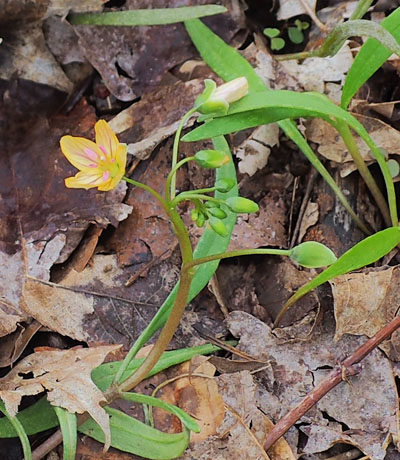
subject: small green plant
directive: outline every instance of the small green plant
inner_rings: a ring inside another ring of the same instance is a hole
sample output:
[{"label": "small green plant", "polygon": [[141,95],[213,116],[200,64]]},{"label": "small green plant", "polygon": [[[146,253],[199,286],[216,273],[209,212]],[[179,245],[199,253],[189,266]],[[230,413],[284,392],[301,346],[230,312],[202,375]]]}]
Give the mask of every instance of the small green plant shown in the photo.
[{"label": "small green plant", "polygon": [[[289,26],[287,29],[288,36],[291,42],[295,44],[301,44],[304,40],[304,35],[303,31],[308,29],[311,25],[307,22],[299,20],[301,19],[296,19],[293,25]],[[285,40],[282,38],[285,28],[281,30],[276,28],[265,28],[263,32],[270,40],[271,50],[278,51],[284,48],[286,44]]]}]

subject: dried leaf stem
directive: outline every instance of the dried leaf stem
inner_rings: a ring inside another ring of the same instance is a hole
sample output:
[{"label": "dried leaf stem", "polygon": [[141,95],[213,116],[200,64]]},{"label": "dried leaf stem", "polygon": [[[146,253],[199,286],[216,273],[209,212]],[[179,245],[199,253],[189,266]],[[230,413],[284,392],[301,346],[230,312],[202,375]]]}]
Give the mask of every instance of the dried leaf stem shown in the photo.
[{"label": "dried leaf stem", "polygon": [[301,403],[282,418],[270,432],[264,444],[264,448],[266,451],[282,436],[325,395],[349,375],[354,375],[362,370],[358,364],[363,359],[392,334],[397,329],[400,327],[400,317],[396,317],[370,339],[361,346],[349,357],[344,360],[341,366],[334,369],[326,379],[306,396]]}]

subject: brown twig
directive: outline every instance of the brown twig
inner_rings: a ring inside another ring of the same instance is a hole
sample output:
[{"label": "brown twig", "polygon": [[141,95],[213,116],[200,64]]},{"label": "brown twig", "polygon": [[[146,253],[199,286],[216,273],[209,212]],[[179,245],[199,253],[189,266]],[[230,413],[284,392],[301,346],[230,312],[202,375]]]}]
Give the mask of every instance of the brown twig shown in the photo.
[{"label": "brown twig", "polygon": [[306,396],[301,403],[282,418],[270,432],[264,444],[264,448],[266,451],[282,436],[312,407],[325,395],[349,375],[353,375],[361,370],[357,364],[396,330],[400,327],[400,316],[395,318],[370,339],[355,351],[351,356],[344,360],[341,366],[334,369],[326,379]]}]

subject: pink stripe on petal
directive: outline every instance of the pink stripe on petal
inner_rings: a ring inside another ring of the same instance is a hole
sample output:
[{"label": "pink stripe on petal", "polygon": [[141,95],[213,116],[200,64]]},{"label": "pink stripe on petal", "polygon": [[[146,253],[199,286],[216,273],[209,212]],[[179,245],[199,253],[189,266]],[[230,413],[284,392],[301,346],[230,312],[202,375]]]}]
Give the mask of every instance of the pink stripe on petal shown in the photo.
[{"label": "pink stripe on petal", "polygon": [[107,155],[107,151],[104,146],[100,145],[99,146],[100,150],[105,154]]},{"label": "pink stripe on petal", "polygon": [[102,177],[104,182],[106,182],[110,177],[110,171],[107,170],[106,172],[105,170]]},{"label": "pink stripe on petal", "polygon": [[98,167],[98,165],[94,163],[92,163],[88,165],[90,166],[88,167],[94,168]]},{"label": "pink stripe on petal", "polygon": [[99,160],[98,159],[98,156],[96,152],[88,148],[85,148],[84,151],[87,157],[92,160],[95,161]]}]

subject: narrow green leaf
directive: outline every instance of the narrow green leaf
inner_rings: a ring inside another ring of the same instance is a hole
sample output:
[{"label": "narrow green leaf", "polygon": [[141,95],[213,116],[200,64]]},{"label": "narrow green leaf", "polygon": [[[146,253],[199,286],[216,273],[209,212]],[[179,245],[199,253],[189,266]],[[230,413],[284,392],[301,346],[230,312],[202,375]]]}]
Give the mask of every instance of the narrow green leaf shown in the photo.
[{"label": "narrow green leaf", "polygon": [[[50,429],[58,425],[58,420],[53,407],[44,396],[37,402],[31,406],[19,412],[15,418],[21,423],[28,435],[30,435]],[[177,350],[165,352],[151,372],[148,376],[154,375],[173,365],[189,360],[194,356],[199,354],[204,355],[219,350],[219,347],[209,344]],[[114,362],[104,363],[93,370],[91,376],[96,385],[103,391],[109,387],[113,380],[116,373],[121,365],[122,361]],[[5,417],[0,419],[0,438],[7,438],[16,437],[18,434],[8,419]],[[132,372],[140,366],[144,359],[134,359],[130,364],[123,378],[128,377]],[[235,341],[229,341],[228,344],[235,345]]]},{"label": "narrow green leaf", "polygon": [[171,24],[196,18],[220,14],[228,11],[224,6],[216,5],[202,5],[200,6],[191,6],[187,7],[154,9],[129,10],[114,12],[92,13],[78,13],[69,15],[68,20],[74,25],[78,25],[85,24],[90,25],[113,26],[145,26]]},{"label": "narrow green leaf", "polygon": [[[384,46],[375,39],[369,38],[361,48],[354,61],[348,73],[343,90],[342,95],[341,106],[346,108],[355,94],[359,89],[384,63],[392,53]],[[400,43],[400,6],[379,24],[391,34]]]},{"label": "narrow green leaf", "polygon": [[123,399],[130,401],[148,405],[155,407],[161,408],[171,413],[177,417],[187,429],[196,432],[200,432],[200,428],[195,419],[178,407],[157,398],[151,396],[135,393],[127,392],[123,394]]},{"label": "narrow green leaf", "polygon": [[76,414],[70,412],[63,408],[59,407],[53,407],[59,422],[63,438],[63,460],[75,460],[76,455],[77,439],[77,418]]},{"label": "narrow green leaf", "polygon": [[5,416],[4,418],[8,421],[13,428],[20,439],[22,446],[25,460],[32,460],[32,453],[31,448],[27,434],[24,428],[21,423],[16,416],[12,417],[7,410],[3,402],[0,400],[0,410]]},{"label": "narrow green leaf", "polygon": [[312,117],[319,117],[335,126],[335,119],[346,123],[361,137],[371,150],[381,169],[384,178],[387,191],[391,218],[393,225],[397,225],[398,221],[395,189],[389,168],[382,153],[361,123],[349,113],[337,106],[327,97],[318,93],[298,93],[293,91],[279,90],[280,91],[264,92],[250,94],[231,106],[227,116],[215,118],[190,132],[183,137],[182,141],[196,141],[245,129],[289,118]]},{"label": "narrow green leaf", "polygon": [[[166,460],[179,457],[185,450],[189,442],[189,431],[185,427],[183,433],[173,434],[167,434],[153,428],[115,409],[106,407],[105,409],[110,416],[111,440],[111,446],[120,450],[144,457],[149,459],[160,460]],[[87,421],[79,427],[79,431],[95,439],[100,442],[104,443],[104,434],[100,427],[92,419]]]},{"label": "narrow green leaf", "polygon": [[[211,68],[218,75],[225,81],[229,81],[242,76],[246,77],[249,83],[249,94],[265,91],[271,92],[264,82],[258,75],[247,60],[240,55],[236,50],[228,45],[199,20],[195,19],[190,21],[185,22],[185,26],[194,44],[198,50],[202,58]],[[295,124],[291,119],[278,121],[278,125],[291,140],[296,143],[299,148],[332,189],[338,198],[360,228],[368,235],[368,230],[363,224],[352,209],[348,201],[330,174],[321,162]]]},{"label": "narrow green leaf", "polygon": [[312,290],[324,283],[336,277],[366,266],[375,262],[390,252],[394,247],[400,243],[400,227],[390,227],[364,239],[346,252],[333,264],[308,283],[299,289],[294,295],[289,298],[276,318],[274,326],[277,326],[288,309],[299,299]]}]

